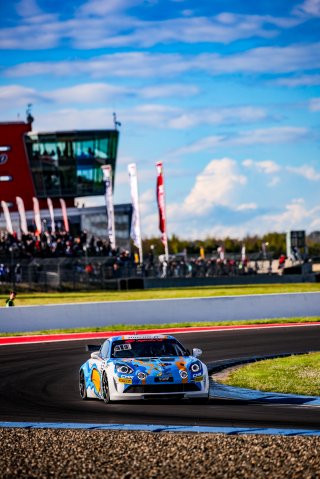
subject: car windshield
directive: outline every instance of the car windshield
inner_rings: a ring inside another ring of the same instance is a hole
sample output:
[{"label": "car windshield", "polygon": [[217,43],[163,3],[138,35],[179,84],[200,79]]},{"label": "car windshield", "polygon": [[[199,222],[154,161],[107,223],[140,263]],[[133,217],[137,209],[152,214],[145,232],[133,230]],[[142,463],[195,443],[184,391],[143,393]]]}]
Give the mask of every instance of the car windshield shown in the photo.
[{"label": "car windshield", "polygon": [[137,357],[135,358],[152,357],[177,356],[185,356],[189,355],[188,351],[175,339],[129,339],[116,341],[112,344],[111,358],[130,358]]}]

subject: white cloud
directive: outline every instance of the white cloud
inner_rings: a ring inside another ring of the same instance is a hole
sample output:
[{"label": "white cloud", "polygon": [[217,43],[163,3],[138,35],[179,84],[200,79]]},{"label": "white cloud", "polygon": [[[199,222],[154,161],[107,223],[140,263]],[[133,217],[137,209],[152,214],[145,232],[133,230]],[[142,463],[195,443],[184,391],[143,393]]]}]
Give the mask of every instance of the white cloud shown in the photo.
[{"label": "white cloud", "polygon": [[[4,76],[31,76],[42,74],[62,76],[75,76],[84,73],[92,78],[113,77],[143,78],[147,77],[166,78],[186,72],[196,72],[200,71],[215,75],[238,73],[271,74],[298,72],[302,70],[320,68],[320,59],[319,55],[320,43],[298,44],[283,47],[259,47],[235,54],[225,55],[203,53],[198,55],[164,54],[144,52],[131,52],[117,53],[80,60],[53,62],[36,62],[24,63],[4,69]],[[44,39],[39,48],[49,48],[49,42],[55,44],[54,31],[49,31]],[[4,43],[3,48],[10,48],[10,40],[3,29],[0,33],[0,49],[1,47],[1,38]],[[30,40],[26,40],[24,45],[26,49]],[[34,41],[34,34],[31,39]]]},{"label": "white cloud", "polygon": [[294,10],[294,13],[299,14],[307,14],[307,15],[319,17],[320,15],[320,0],[305,0],[302,4],[298,5]]},{"label": "white cloud", "polygon": [[249,203],[244,203],[237,206],[236,206],[235,210],[237,211],[241,211],[256,210],[257,208],[257,204],[253,202]]},{"label": "white cloud", "polygon": [[309,109],[312,111],[316,111],[314,112],[320,111],[320,98],[314,98],[310,100],[309,105]]},{"label": "white cloud", "polygon": [[82,129],[85,124],[86,129],[107,128],[113,128],[113,110],[105,108],[94,108],[81,110],[74,108],[64,108],[62,109],[56,110],[49,115],[47,111],[43,112],[38,112],[35,116],[34,129],[40,131],[60,130],[62,125],[65,130],[72,129]]},{"label": "white cloud", "polygon": [[309,130],[303,127],[280,126],[282,127],[274,127],[241,132],[237,135],[227,136],[211,136],[202,138],[186,146],[171,152],[172,156],[197,153],[201,151],[211,151],[221,146],[253,145],[258,144],[267,144],[265,145],[284,143],[293,143],[307,139],[310,134]]},{"label": "white cloud", "polygon": [[[42,49],[44,43],[50,47],[47,37],[51,36],[51,47],[59,44],[64,40],[70,41],[73,47],[87,49],[107,47],[119,47],[132,46],[147,47],[162,43],[168,44],[177,41],[187,43],[212,42],[228,43],[241,39],[245,39],[253,37],[270,38],[278,34],[279,28],[290,28],[302,20],[295,18],[277,18],[270,16],[246,15],[227,13],[209,17],[183,15],[179,18],[171,18],[158,21],[154,20],[144,21],[128,14],[130,8],[142,2],[137,0],[101,1],[97,0],[88,2],[76,10],[76,15],[59,21],[51,14],[51,23],[38,21],[43,14],[32,0],[26,0],[21,3],[20,9],[23,20],[19,26],[4,29],[0,37],[0,46],[7,48],[34,49]],[[32,27],[36,20],[38,29],[35,33]],[[33,11],[37,15],[31,15]]]},{"label": "white cloud", "polygon": [[280,183],[280,177],[276,176],[274,177],[268,182],[267,186],[269,187],[273,187]]},{"label": "white cloud", "polygon": [[311,219],[313,220],[315,213],[319,211],[319,207],[311,209],[307,208],[305,204],[305,201],[302,197],[297,199],[293,199],[291,203],[287,204],[282,212],[276,215],[266,215],[262,217],[262,221],[269,230],[270,231],[286,231],[290,229],[295,229],[306,228],[309,223]]},{"label": "white cloud", "polygon": [[113,14],[121,12],[129,7],[141,4],[141,0],[107,0],[109,1],[101,0],[90,0],[81,5],[78,11],[78,16],[96,16],[101,17],[101,16]]},{"label": "white cloud", "polygon": [[130,94],[130,89],[123,87],[115,86],[103,83],[91,83],[87,84],[82,84],[54,90],[50,92],[46,92],[42,93],[43,97],[56,101],[58,103],[66,104],[71,103],[97,103],[112,99],[118,96],[125,96]]},{"label": "white cloud", "polygon": [[302,139],[306,138],[309,132],[307,128],[301,127],[282,126],[280,127],[273,127],[242,132],[232,140],[229,140],[230,144],[240,145],[261,144],[266,144],[285,143],[293,141],[298,141]]},{"label": "white cloud", "polygon": [[141,216],[151,214],[156,208],[156,190],[155,188],[153,189],[148,189],[143,192],[140,196],[139,200],[140,206],[140,210]]},{"label": "white cloud", "polygon": [[196,215],[201,215],[206,213],[213,207],[219,205],[229,205],[234,193],[234,192],[239,185],[244,185],[247,181],[246,177],[240,174],[237,170],[236,162],[229,158],[213,159],[200,174],[196,177],[195,184],[191,191],[184,201],[183,205],[183,209]]},{"label": "white cloud", "polygon": [[31,17],[37,15],[42,14],[42,12],[37,3],[35,0],[20,0],[16,5],[16,10],[18,14],[22,17]]},{"label": "white cloud", "polygon": [[291,172],[303,177],[311,181],[319,181],[320,179],[320,172],[318,172],[311,166],[307,165],[303,165],[299,167],[295,167],[287,166],[286,169]]},{"label": "white cloud", "polygon": [[247,106],[246,107],[199,109],[193,109],[192,112],[184,112],[170,120],[169,126],[173,128],[181,129],[193,127],[202,124],[223,124],[251,122],[261,121],[267,117],[267,113],[263,108]]},{"label": "white cloud", "polygon": [[[204,221],[203,217],[198,218],[192,217],[194,221],[190,221],[190,215],[184,217],[181,215],[171,213],[171,205],[167,208],[168,214],[170,231],[174,232],[184,238],[193,239],[205,238],[212,236],[223,239],[227,236],[242,239],[248,234],[257,234],[261,235],[272,231],[281,232],[285,232],[291,229],[304,229],[310,231],[320,228],[320,206],[310,208],[306,204],[303,198],[297,198],[292,200],[282,208],[280,212],[275,214],[260,214],[256,209],[252,208],[252,217],[248,219],[243,219],[240,224],[227,225],[223,220],[219,220],[213,216],[208,216]],[[243,209],[242,212],[251,211]],[[178,232],[183,231],[183,236]],[[238,209],[240,215],[242,211]],[[155,228],[154,232],[157,233]]]},{"label": "white cloud", "polygon": [[276,163],[275,162],[270,160],[262,161],[254,161],[250,159],[246,159],[241,163],[246,167],[253,168],[262,173],[268,174],[272,174],[279,171],[280,170],[280,166]]},{"label": "white cloud", "polygon": [[193,96],[199,93],[199,89],[196,85],[173,84],[169,84],[165,85],[160,85],[145,87],[140,89],[140,95],[144,98],[154,98],[173,97],[171,96],[178,97],[186,97]]},{"label": "white cloud", "polygon": [[307,86],[311,86],[320,85],[320,75],[318,74],[312,74],[314,75],[308,74],[310,75],[304,75],[291,77],[279,78],[271,83],[283,86],[294,87]]}]

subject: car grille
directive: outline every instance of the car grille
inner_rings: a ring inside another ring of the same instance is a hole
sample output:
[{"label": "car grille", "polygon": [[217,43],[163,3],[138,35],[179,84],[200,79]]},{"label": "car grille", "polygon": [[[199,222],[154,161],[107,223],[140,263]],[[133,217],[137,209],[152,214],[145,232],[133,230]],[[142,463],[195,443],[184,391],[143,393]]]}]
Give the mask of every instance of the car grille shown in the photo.
[{"label": "car grille", "polygon": [[124,393],[137,393],[142,394],[153,393],[157,394],[158,393],[179,393],[195,391],[199,391],[201,386],[193,383],[180,384],[162,384],[132,385],[125,389]]}]

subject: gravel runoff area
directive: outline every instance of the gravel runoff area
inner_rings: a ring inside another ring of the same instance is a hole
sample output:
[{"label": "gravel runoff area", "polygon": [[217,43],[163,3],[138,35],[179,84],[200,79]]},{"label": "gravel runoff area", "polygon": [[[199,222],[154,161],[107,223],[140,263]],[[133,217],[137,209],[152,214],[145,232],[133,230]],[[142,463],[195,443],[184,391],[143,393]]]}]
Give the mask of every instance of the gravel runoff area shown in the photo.
[{"label": "gravel runoff area", "polygon": [[251,435],[231,436],[220,434],[159,433],[115,431],[80,430],[24,429],[4,428],[0,430],[0,464],[1,478],[94,478],[103,477],[120,479],[129,478],[139,479],[154,478],[158,479],[165,478],[183,479],[190,478],[286,478],[295,479],[308,478],[313,479],[320,478],[320,436],[283,436]]}]

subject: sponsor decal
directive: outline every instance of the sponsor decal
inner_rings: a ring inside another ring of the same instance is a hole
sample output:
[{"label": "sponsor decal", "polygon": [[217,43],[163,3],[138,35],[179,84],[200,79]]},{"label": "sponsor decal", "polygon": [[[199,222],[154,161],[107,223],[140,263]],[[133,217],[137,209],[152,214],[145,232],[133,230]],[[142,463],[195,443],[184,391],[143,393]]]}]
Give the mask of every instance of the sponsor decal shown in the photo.
[{"label": "sponsor decal", "polygon": [[132,347],[130,343],[121,343],[123,344],[116,345],[114,348],[114,352],[116,352],[124,350],[130,350]]},{"label": "sponsor decal", "polygon": [[198,382],[203,381],[203,375],[196,377],[194,377],[194,381]]},{"label": "sponsor decal", "polygon": [[132,384],[132,378],[126,377],[121,377],[117,379],[119,380],[118,381],[121,383],[128,384]]},{"label": "sponsor decal", "polygon": [[146,336],[140,335],[138,336],[124,336],[124,338],[123,339],[128,341],[129,340],[141,341],[145,341],[146,339],[149,341],[158,341],[161,339],[167,339],[167,336],[161,335],[157,336],[153,335],[152,336],[144,335]]},{"label": "sponsor decal", "polygon": [[0,155],[0,165],[5,164],[8,160],[8,155],[4,153],[3,153],[1,154]]},{"label": "sponsor decal", "polygon": [[91,376],[91,380],[93,383],[95,387],[96,391],[100,391],[101,385],[101,379],[100,374],[98,370],[94,368],[92,371]]},{"label": "sponsor decal", "polygon": [[157,377],[155,378],[155,382],[173,382],[173,377],[169,375],[165,375],[167,376],[163,376]]}]

